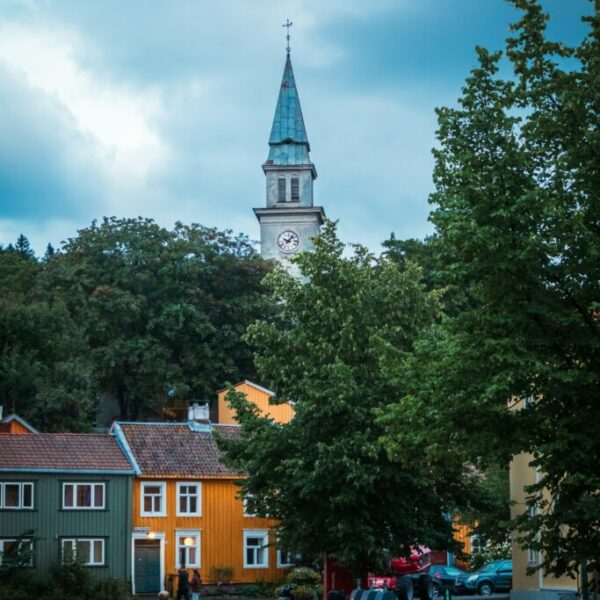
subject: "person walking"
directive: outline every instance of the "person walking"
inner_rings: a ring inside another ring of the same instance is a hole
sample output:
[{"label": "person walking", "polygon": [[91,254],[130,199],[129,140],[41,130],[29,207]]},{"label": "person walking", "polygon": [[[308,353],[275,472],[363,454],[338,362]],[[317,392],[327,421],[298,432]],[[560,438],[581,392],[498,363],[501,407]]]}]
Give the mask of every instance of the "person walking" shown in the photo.
[{"label": "person walking", "polygon": [[200,593],[201,589],[202,581],[200,573],[198,569],[194,569],[190,583],[192,594],[192,600],[200,600]]},{"label": "person walking", "polygon": [[178,573],[178,588],[176,598],[176,600],[181,600],[181,598],[185,598],[185,600],[190,600],[190,595],[189,576],[184,564],[181,564]]}]

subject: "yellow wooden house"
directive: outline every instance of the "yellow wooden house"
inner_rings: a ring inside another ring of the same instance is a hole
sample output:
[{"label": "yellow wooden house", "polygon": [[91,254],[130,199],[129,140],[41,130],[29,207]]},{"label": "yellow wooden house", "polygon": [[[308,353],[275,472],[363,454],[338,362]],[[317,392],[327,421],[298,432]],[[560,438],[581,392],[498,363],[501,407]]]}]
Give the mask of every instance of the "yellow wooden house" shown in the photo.
[{"label": "yellow wooden house", "polygon": [[[518,535],[515,531],[513,535],[512,549],[513,571],[513,588],[511,594],[511,600],[560,600],[571,597],[575,600],[575,595],[577,591],[577,581],[569,577],[557,578],[539,569],[532,575],[527,575],[527,567],[537,567],[542,561],[541,553],[532,549],[521,549],[518,543]],[[511,508],[511,516],[515,517],[527,510],[525,487],[539,481],[539,474],[531,464],[533,456],[529,454],[523,453],[513,457],[510,466],[510,493],[513,504]],[[523,410],[529,399],[517,401],[512,407],[516,410]]]},{"label": "yellow wooden house", "polygon": [[[132,593],[155,593],[164,588],[174,591],[176,587],[176,571],[183,563],[191,575],[193,569],[199,569],[204,584],[224,582],[239,584],[261,581],[276,582],[282,580],[290,566],[278,548],[274,533],[276,521],[248,514],[240,497],[239,474],[222,464],[213,433],[226,437],[239,435],[239,427],[224,400],[225,390],[218,395],[219,423],[209,423],[207,407],[193,406],[187,422],[171,423],[115,423],[112,429],[136,469],[132,503]],[[246,380],[234,387],[244,392],[262,411],[282,420],[291,418],[291,407],[271,407],[268,402],[273,393]]]}]

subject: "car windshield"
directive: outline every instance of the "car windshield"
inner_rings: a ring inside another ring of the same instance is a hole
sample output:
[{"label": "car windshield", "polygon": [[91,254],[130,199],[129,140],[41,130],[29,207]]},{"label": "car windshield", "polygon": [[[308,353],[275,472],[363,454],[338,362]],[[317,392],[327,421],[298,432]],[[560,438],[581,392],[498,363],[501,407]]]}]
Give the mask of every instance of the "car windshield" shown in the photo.
[{"label": "car windshield", "polygon": [[488,572],[496,570],[496,569],[500,563],[499,561],[496,561],[489,563],[483,567],[480,571],[483,572]]}]

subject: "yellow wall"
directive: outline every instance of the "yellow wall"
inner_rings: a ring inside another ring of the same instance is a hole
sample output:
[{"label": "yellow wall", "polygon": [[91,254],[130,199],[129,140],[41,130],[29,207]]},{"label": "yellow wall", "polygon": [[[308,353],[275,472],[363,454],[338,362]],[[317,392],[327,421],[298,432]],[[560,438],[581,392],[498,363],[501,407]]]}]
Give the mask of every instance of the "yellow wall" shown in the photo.
[{"label": "yellow wall", "polygon": [[[133,507],[133,528],[147,528],[158,534],[165,533],[165,573],[167,577],[176,573],[176,530],[201,530],[201,572],[203,583],[216,583],[211,573],[213,567],[231,566],[234,570],[232,582],[239,583],[248,583],[256,581],[280,581],[288,571],[277,568],[277,560],[274,536],[270,533],[269,542],[273,545],[269,549],[269,568],[256,568],[248,569],[243,567],[243,531],[255,529],[271,529],[277,521],[269,519],[243,516],[243,503],[237,496],[239,488],[232,479],[202,479],[202,517],[176,517],[176,479],[158,478],[138,478],[134,484]],[[142,481],[165,481],[167,492],[167,517],[141,517],[140,494]]]},{"label": "yellow wall", "polygon": [[[534,566],[540,563],[540,555],[536,551],[531,557],[528,549],[522,550],[517,543],[517,533],[513,532],[512,552],[513,564],[513,590],[536,591],[544,589],[576,590],[576,581],[567,577],[557,578],[546,574],[542,571],[537,571],[532,575],[526,575],[527,566]],[[536,470],[529,465],[533,458],[530,454],[523,453],[513,457],[510,466],[510,489],[511,499],[514,503],[511,509],[511,517],[524,513],[527,509],[525,502],[526,498],[525,486],[536,483]]]},{"label": "yellow wall", "polygon": [[[262,388],[245,381],[234,386],[235,390],[246,394],[247,399],[255,404],[260,410],[264,414],[271,417],[281,423],[287,423],[293,418],[294,412],[292,406],[288,404],[274,405],[269,404],[269,399],[273,394]],[[218,392],[218,422],[221,424],[237,424],[234,413],[225,400],[228,390],[222,390]]]}]

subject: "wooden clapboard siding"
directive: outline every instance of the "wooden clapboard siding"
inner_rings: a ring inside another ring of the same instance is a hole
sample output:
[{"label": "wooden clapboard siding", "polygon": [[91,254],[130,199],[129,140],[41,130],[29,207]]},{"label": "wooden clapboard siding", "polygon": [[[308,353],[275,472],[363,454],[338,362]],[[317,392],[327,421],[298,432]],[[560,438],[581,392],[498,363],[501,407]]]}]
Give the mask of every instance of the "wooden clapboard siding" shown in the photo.
[{"label": "wooden clapboard siding", "polygon": [[[134,486],[133,503],[133,528],[147,528],[156,533],[165,535],[165,573],[167,577],[176,573],[176,530],[201,530],[201,572],[204,583],[216,583],[213,573],[215,567],[233,567],[232,581],[236,583],[249,583],[257,581],[280,581],[287,571],[277,568],[277,556],[274,535],[270,534],[269,563],[268,568],[243,569],[243,530],[273,530],[276,520],[243,516],[243,504],[238,495],[239,488],[233,479],[202,479],[202,517],[176,517],[176,483],[184,479],[162,478],[138,478]],[[165,481],[167,493],[167,515],[163,517],[141,517],[141,483],[145,481]],[[193,477],[184,481],[194,481]]]},{"label": "wooden clapboard siding", "polygon": [[[246,394],[247,399],[252,402],[259,408],[262,413],[271,417],[281,423],[287,423],[293,418],[294,412],[293,408],[290,404],[272,405],[268,402],[274,393],[248,381],[244,381],[234,386],[235,390]],[[234,412],[229,406],[225,399],[228,389],[218,391],[218,422],[221,424],[237,424]]]}]

